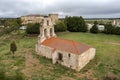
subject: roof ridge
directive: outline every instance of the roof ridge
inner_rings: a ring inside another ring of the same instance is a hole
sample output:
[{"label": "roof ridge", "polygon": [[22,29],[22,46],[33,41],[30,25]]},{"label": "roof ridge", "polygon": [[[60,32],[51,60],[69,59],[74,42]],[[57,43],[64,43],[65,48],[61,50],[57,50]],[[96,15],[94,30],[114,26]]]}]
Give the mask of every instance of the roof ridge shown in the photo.
[{"label": "roof ridge", "polygon": [[72,42],[77,52],[78,54],[79,52],[73,40]]},{"label": "roof ridge", "polygon": [[67,39],[57,37],[51,37],[54,38],[58,39],[56,38],[63,40],[72,41],[73,42],[80,43],[78,42],[73,40]]}]

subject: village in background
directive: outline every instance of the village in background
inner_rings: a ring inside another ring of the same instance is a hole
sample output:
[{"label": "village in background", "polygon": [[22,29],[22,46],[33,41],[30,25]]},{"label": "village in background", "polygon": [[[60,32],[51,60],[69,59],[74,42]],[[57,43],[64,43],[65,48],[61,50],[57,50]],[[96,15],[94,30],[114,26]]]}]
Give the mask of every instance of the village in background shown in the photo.
[{"label": "village in background", "polygon": [[[0,46],[0,58],[1,62],[0,63],[0,79],[7,80],[119,80],[120,78],[119,60],[120,40],[120,18],[84,18],[81,16],[65,16],[65,18],[59,18],[59,14],[50,14],[46,15],[36,14],[30,14],[28,15],[24,15],[20,17],[16,18],[0,18],[0,41],[1,39]],[[10,46],[13,45],[12,47]]]},{"label": "village in background", "polygon": [[[28,15],[22,16],[18,18],[0,18],[0,27],[1,29],[8,28],[15,26],[17,29],[19,27],[20,30],[26,30],[28,25],[28,24],[32,24],[39,23],[40,24],[41,23],[43,18],[49,16],[50,16],[53,21],[54,25],[56,23],[54,22],[63,21],[64,21],[66,17],[64,18],[59,18],[59,15],[57,14],[51,14],[45,15],[35,14],[31,14],[33,15]],[[98,22],[97,26],[99,31],[104,31],[105,30],[105,26],[107,23],[111,23],[113,26],[120,27],[120,19],[118,18],[84,18],[84,20],[85,20],[88,31],[90,31],[90,30],[94,24],[95,20],[96,21]],[[1,31],[0,29],[1,33],[0,35],[2,35],[2,30]]]}]

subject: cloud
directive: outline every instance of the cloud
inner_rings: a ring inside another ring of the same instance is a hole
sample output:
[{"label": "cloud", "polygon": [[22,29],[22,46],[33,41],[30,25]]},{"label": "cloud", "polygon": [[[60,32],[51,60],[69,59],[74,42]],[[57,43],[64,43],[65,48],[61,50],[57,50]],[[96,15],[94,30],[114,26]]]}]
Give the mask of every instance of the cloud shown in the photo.
[{"label": "cloud", "polygon": [[45,14],[54,13],[58,13],[61,15],[59,16],[64,16],[69,15],[73,16],[78,15],[76,16],[91,17],[120,17],[120,4],[119,6],[120,1],[118,0],[8,0],[10,1],[6,0],[0,0],[0,17],[18,17],[23,15],[32,14]]}]

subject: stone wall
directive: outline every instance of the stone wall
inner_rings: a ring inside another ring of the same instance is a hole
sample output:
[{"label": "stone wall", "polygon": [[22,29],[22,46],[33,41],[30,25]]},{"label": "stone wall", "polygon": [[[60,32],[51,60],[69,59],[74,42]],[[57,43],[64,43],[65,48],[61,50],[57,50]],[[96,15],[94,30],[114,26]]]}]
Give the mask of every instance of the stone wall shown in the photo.
[{"label": "stone wall", "polygon": [[94,58],[95,54],[95,48],[90,48],[90,49],[80,55],[79,54],[78,63],[78,67],[77,71],[80,71],[88,62]]},{"label": "stone wall", "polygon": [[41,46],[38,46],[38,49],[37,54],[42,56],[46,56],[44,57],[51,59],[52,57],[52,51],[53,49],[49,47],[43,45],[39,45]]},{"label": "stone wall", "polygon": [[54,25],[58,20],[58,14],[49,14],[49,18],[50,16]]},{"label": "stone wall", "polygon": [[[45,16],[40,16],[42,15],[36,16],[38,15],[35,15],[31,16],[22,16],[21,19],[23,25],[30,23],[34,23],[32,24],[37,23],[41,23],[43,18],[47,17]],[[48,17],[50,17],[54,25],[58,20],[58,14],[49,14]]]},{"label": "stone wall", "polygon": [[[56,62],[57,62],[62,65],[68,67],[73,68],[71,69],[76,69],[77,65],[77,59],[78,55],[72,53],[64,52],[66,51],[57,50],[53,53],[52,58],[53,56],[52,60],[54,65]],[[59,53],[62,54],[63,58],[62,56],[62,61],[58,60],[58,55]]]},{"label": "stone wall", "polygon": [[[85,52],[79,55],[74,53],[69,53],[64,51],[58,50],[56,50],[52,48],[51,48],[43,45],[39,46],[37,51],[38,51],[37,55],[38,54],[42,56],[45,56],[47,58],[52,59],[53,64],[58,63],[62,65],[76,70],[76,71],[80,71],[88,62],[89,64],[89,61],[93,59],[95,55],[95,48],[91,48],[89,49]],[[58,60],[58,55],[59,53],[62,54],[63,58],[62,56],[62,60]]]},{"label": "stone wall", "polygon": [[[52,59],[53,64],[55,64],[57,62],[62,65],[68,67],[73,68],[71,69],[76,69],[77,67],[77,65],[78,55],[72,53],[64,52],[66,51],[56,50],[54,52],[54,49],[43,45],[39,46],[38,45],[37,53],[38,55],[45,56],[47,58]],[[58,53],[61,53],[63,56],[62,61],[59,61],[58,58]]]},{"label": "stone wall", "polygon": [[22,24],[24,25],[30,23],[34,23],[32,24],[37,23],[41,23],[42,19],[42,17],[29,16],[25,16],[21,17]]}]

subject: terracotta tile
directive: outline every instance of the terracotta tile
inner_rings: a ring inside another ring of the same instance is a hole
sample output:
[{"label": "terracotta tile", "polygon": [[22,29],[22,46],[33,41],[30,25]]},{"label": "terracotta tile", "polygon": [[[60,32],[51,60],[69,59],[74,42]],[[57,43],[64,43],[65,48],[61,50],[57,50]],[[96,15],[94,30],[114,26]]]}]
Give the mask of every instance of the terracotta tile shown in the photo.
[{"label": "terracotta tile", "polygon": [[89,49],[90,48],[92,47],[85,44],[78,42],[74,42],[76,41],[69,40],[58,38],[53,37],[48,39],[47,39],[43,42],[40,44],[44,45],[54,48],[53,53],[56,49],[60,50],[73,53],[76,54],[80,54]]}]

